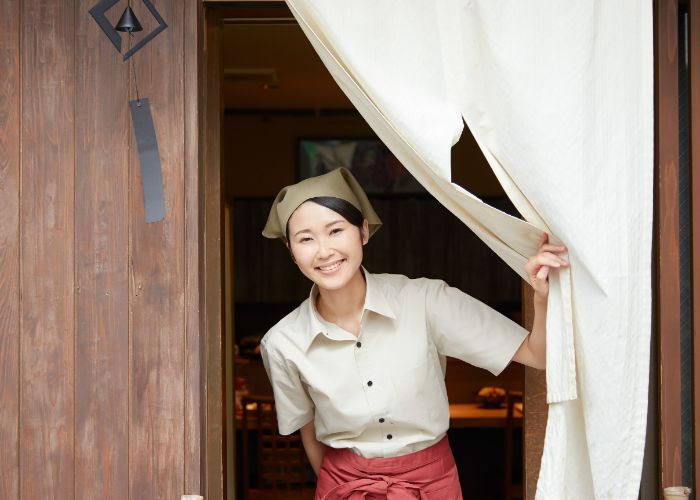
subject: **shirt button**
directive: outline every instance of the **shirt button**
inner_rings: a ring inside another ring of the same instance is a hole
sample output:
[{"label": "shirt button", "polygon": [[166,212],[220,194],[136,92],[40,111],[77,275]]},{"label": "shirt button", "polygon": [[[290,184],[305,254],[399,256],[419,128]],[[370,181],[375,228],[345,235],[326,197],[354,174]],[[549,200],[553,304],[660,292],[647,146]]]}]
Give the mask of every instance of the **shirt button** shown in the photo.
[{"label": "shirt button", "polygon": [[356,344],[356,345],[359,349],[360,347],[361,349],[362,343],[358,341]]},{"label": "shirt button", "polygon": [[387,439],[390,439],[388,440],[392,439],[393,436],[390,434],[388,434],[387,437]]},{"label": "shirt button", "polygon": [[373,383],[371,380],[367,382],[367,385],[371,387],[373,384]]},{"label": "shirt button", "polygon": [[384,423],[385,421],[386,420],[382,417],[378,419],[379,423]]}]

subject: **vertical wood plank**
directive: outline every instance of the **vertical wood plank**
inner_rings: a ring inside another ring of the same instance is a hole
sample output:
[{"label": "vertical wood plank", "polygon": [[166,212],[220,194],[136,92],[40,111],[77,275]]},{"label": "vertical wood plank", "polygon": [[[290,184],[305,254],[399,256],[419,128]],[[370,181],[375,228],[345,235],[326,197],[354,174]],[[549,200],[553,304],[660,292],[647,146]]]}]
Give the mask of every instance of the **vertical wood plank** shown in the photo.
[{"label": "vertical wood plank", "polygon": [[76,5],[76,136],[76,193],[75,220],[76,242],[76,362],[75,468],[76,493],[80,498],[121,499],[128,498],[128,221],[129,122],[128,117],[128,67],[89,15],[94,0],[77,0]]},{"label": "vertical wood plank", "polygon": [[[534,500],[540,468],[543,451],[548,412],[548,407],[546,401],[546,377],[545,372],[531,368],[525,366],[523,435],[524,479],[523,492],[525,500]],[[522,296],[523,326],[530,332],[534,321],[534,308],[533,304],[534,290],[526,283],[522,281]]]},{"label": "vertical wood plank", "polygon": [[225,497],[225,461],[224,452],[225,428],[223,424],[225,395],[223,354],[225,349],[222,331],[222,220],[221,177],[221,138],[223,118],[223,108],[221,100],[221,85],[223,60],[220,49],[221,37],[221,27],[220,12],[213,10],[207,12],[206,26],[205,121],[207,127],[203,175],[204,183],[204,259],[203,281],[204,291],[206,391],[206,469],[207,473],[206,500],[219,500]]},{"label": "vertical wood plank", "polygon": [[22,144],[21,163],[22,175],[21,210],[21,281],[22,293],[21,322],[20,496],[24,499],[74,498],[74,192],[74,1],[26,0],[21,3]]},{"label": "vertical wood plank", "polygon": [[657,264],[659,349],[660,363],[660,435],[661,487],[681,484],[680,415],[681,410],[680,379],[680,306],[678,180],[679,137],[678,92],[678,52],[677,41],[678,5],[677,0],[657,0],[656,5],[656,129],[657,183],[658,257]]},{"label": "vertical wood plank", "polygon": [[185,78],[185,182],[185,323],[186,332],[185,349],[185,395],[184,494],[203,494],[202,482],[204,461],[203,431],[204,411],[201,370],[202,366],[202,350],[201,341],[204,330],[200,308],[201,284],[199,279],[200,271],[202,236],[200,229],[200,208],[201,192],[200,177],[202,158],[200,145],[203,134],[202,105],[202,62],[204,13],[202,2],[185,2],[184,68]]},{"label": "vertical wood plank", "polygon": [[0,455],[0,498],[19,499],[19,394],[20,290],[19,283],[20,277],[19,244],[20,148],[20,4],[12,0],[0,0],[0,76],[0,131],[0,291],[0,381],[0,441],[3,445],[3,451]]},{"label": "vertical wood plank", "polygon": [[693,330],[693,347],[694,379],[693,383],[694,401],[694,479],[696,492],[700,484],[700,3],[696,0],[689,2],[689,49],[691,114],[690,120],[691,132],[691,198],[692,264]]},{"label": "vertical wood plank", "polygon": [[[185,333],[184,248],[184,138],[183,75],[184,56],[183,51],[184,1],[169,0],[158,2],[157,6],[169,27],[131,59],[131,70],[136,72],[141,96],[150,99],[162,165],[165,203],[165,219],[159,222],[145,224],[143,205],[143,192],[137,151],[133,146],[130,161],[130,252],[131,262],[130,333],[129,476],[130,499],[179,498],[184,488]],[[131,3],[146,32],[155,27],[155,22],[142,3]],[[135,91],[132,85],[131,97],[136,98]]]}]

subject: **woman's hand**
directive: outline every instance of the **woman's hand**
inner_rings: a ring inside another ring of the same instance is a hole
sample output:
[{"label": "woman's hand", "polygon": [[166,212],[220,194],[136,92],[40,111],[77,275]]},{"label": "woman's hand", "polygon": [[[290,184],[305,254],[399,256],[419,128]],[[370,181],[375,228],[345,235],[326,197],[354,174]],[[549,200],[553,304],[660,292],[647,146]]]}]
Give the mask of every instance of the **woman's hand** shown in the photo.
[{"label": "woman's hand", "polygon": [[322,462],[323,456],[325,452],[325,445],[316,440],[316,436],[314,420],[312,420],[300,429],[301,440],[309,461],[316,475],[318,476]]},{"label": "woman's hand", "polygon": [[540,239],[538,253],[529,259],[525,266],[528,277],[535,292],[533,301],[534,311],[533,327],[530,333],[518,349],[512,359],[525,365],[540,369],[545,369],[546,361],[546,331],[547,299],[549,288],[548,277],[551,268],[567,267],[570,263],[558,255],[556,255],[567,251],[566,247],[562,245],[553,245],[548,243],[548,234],[544,232]]},{"label": "woman's hand", "polygon": [[553,245],[548,243],[548,233],[543,233],[539,243],[539,249],[537,254],[529,259],[525,266],[526,271],[537,298],[544,300],[547,298],[549,289],[548,276],[551,268],[567,267],[569,263],[557,254],[568,251],[564,245]]}]

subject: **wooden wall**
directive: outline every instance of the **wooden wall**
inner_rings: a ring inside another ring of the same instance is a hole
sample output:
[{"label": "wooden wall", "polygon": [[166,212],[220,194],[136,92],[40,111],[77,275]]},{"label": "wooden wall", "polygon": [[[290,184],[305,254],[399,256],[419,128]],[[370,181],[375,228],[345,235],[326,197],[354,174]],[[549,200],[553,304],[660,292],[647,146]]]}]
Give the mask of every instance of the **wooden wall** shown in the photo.
[{"label": "wooden wall", "polygon": [[[164,221],[145,224],[139,164],[128,112],[128,98],[136,96],[129,76],[134,64],[124,63],[87,12],[96,0],[0,0],[0,377],[0,497],[8,499],[99,498],[179,498],[180,494],[201,492],[200,444],[201,440],[198,251],[198,62],[201,4],[182,0],[159,0],[156,5],[170,27],[134,57],[138,72],[140,94],[150,98],[162,161],[166,208]],[[140,1],[132,4],[146,31],[155,25]],[[121,1],[109,15],[116,21],[127,3]]]}]

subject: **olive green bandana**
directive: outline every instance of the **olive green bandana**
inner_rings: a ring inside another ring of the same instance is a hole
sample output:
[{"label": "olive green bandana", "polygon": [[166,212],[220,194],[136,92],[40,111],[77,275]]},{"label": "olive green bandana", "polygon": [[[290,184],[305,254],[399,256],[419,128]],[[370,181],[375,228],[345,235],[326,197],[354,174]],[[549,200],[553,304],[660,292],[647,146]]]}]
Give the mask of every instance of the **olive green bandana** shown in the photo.
[{"label": "olive green bandana", "polygon": [[293,212],[303,203],[313,197],[333,197],[343,199],[357,208],[368,221],[370,238],[382,224],[359,183],[347,168],[341,167],[315,177],[309,178],[292,185],[284,187],[277,195],[270,210],[267,222],[262,233],[266,238],[279,238],[286,243],[286,225]]}]

